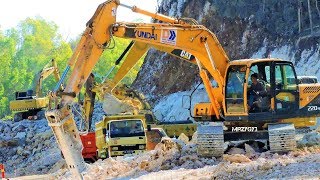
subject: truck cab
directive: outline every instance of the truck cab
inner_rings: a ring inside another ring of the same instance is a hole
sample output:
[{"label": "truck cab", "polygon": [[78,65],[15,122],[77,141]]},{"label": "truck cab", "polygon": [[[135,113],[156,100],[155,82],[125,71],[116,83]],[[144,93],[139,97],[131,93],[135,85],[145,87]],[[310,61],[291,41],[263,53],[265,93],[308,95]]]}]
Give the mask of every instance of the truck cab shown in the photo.
[{"label": "truck cab", "polygon": [[96,123],[96,136],[97,152],[98,158],[102,158],[102,159],[110,157],[118,156],[122,156],[128,154],[138,154],[142,153],[146,150],[146,146],[147,140],[145,132],[145,123],[143,119],[144,116],[128,115],[125,115],[125,118],[119,114],[118,116],[105,116],[103,121]]}]

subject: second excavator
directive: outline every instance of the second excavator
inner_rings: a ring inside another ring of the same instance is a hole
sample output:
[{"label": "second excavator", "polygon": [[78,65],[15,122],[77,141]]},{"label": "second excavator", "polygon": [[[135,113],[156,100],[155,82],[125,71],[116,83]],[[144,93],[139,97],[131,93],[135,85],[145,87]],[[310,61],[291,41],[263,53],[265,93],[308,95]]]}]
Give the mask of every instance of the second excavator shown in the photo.
[{"label": "second excavator", "polygon": [[41,112],[44,108],[48,107],[49,99],[42,94],[42,82],[47,78],[53,73],[55,78],[57,82],[60,80],[60,76],[56,61],[53,58],[50,63],[49,63],[41,70],[37,73],[34,79],[34,88],[26,91],[19,91],[15,92],[15,100],[11,101],[10,102],[10,110],[14,112],[14,121],[20,121],[23,119],[33,119],[44,118],[44,112],[41,118]]}]

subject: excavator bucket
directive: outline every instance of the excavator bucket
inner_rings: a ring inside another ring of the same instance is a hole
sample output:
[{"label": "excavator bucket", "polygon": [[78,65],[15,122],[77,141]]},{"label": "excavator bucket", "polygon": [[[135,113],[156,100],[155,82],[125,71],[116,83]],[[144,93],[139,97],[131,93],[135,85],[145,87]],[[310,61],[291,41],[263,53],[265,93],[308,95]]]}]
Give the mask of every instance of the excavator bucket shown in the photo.
[{"label": "excavator bucket", "polygon": [[111,94],[106,94],[104,95],[103,104],[103,109],[106,114],[118,114],[122,113],[133,112],[134,110],[134,106],[129,103],[123,102],[121,101]]},{"label": "excavator bucket", "polygon": [[197,152],[200,156],[209,157],[219,157],[223,155],[224,151],[224,141],[223,126],[221,125],[201,125],[199,124],[197,128]]}]

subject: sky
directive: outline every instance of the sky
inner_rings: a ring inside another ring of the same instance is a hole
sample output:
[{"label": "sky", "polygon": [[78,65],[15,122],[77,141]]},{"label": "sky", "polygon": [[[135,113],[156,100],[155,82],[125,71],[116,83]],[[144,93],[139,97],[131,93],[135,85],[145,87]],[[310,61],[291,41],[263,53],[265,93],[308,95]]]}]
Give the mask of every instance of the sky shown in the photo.
[{"label": "sky", "polygon": [[[56,23],[59,27],[59,31],[63,36],[67,40],[75,37],[84,31],[86,22],[90,19],[93,14],[100,3],[105,2],[105,0],[0,0],[0,29],[3,30],[17,26],[19,22],[29,17],[33,17],[40,16],[48,21],[52,21]],[[150,21],[149,17],[135,13],[130,10],[123,7],[119,7],[117,14],[117,21],[125,21],[130,22],[136,19],[143,19],[145,23]],[[126,4],[131,6],[134,5],[138,6],[138,7],[155,13],[157,4],[156,0],[120,0],[121,4]]]}]

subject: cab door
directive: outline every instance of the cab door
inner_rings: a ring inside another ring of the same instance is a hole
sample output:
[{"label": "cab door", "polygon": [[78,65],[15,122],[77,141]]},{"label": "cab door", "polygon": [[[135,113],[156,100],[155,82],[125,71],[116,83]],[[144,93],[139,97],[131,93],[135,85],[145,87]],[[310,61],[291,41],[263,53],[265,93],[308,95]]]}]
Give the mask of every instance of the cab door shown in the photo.
[{"label": "cab door", "polygon": [[244,97],[244,88],[246,83],[245,78],[247,67],[244,65],[232,65],[228,67],[227,75],[227,79],[225,89],[225,103],[226,115],[235,116],[237,116],[246,115],[245,108],[245,102],[246,104]]},{"label": "cab door", "polygon": [[294,68],[292,64],[287,62],[274,62],[273,65],[272,79],[273,95],[272,94],[274,105],[274,109],[276,113],[276,115],[284,115],[288,116],[295,114],[296,111],[297,113],[299,101],[298,84],[297,77]]}]

